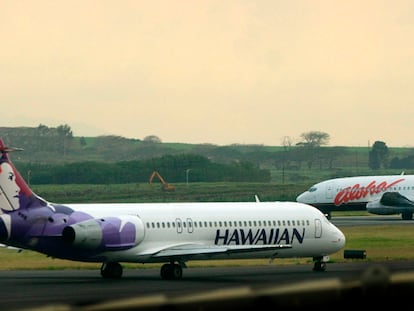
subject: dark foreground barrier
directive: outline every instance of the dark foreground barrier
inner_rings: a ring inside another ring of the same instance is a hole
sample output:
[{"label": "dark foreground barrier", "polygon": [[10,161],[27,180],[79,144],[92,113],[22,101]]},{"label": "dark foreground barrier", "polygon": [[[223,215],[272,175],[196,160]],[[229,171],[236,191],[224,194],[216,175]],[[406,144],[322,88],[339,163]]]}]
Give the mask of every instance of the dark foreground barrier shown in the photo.
[{"label": "dark foreground barrier", "polygon": [[366,251],[364,250],[344,250],[344,258],[361,259],[365,259],[366,257]]},{"label": "dark foreground barrier", "polygon": [[287,284],[254,288],[247,286],[208,291],[186,295],[166,295],[160,294],[147,297],[136,297],[82,306],[76,309],[61,309],[71,311],[133,311],[137,310],[144,311],[202,311],[235,310],[239,311],[258,310],[302,310],[306,307],[338,308],[348,310],[357,310],[356,306],[373,308],[396,306],[398,302],[411,297],[414,290],[414,273],[410,272],[396,273],[391,273],[387,268],[380,265],[372,265],[365,270],[357,280],[348,281],[337,278],[318,279]]}]

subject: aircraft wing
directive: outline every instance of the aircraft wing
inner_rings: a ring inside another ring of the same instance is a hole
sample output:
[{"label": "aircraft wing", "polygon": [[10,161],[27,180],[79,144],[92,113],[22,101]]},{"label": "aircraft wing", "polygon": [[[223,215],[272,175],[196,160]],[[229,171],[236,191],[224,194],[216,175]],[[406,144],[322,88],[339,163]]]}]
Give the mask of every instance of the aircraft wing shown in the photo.
[{"label": "aircraft wing", "polygon": [[210,255],[212,256],[222,254],[230,254],[252,252],[256,252],[261,250],[266,251],[286,249],[292,248],[291,244],[265,245],[225,245],[209,246],[198,244],[183,244],[165,248],[158,251],[153,254],[152,257],[160,258],[163,257],[191,257],[201,255]]}]

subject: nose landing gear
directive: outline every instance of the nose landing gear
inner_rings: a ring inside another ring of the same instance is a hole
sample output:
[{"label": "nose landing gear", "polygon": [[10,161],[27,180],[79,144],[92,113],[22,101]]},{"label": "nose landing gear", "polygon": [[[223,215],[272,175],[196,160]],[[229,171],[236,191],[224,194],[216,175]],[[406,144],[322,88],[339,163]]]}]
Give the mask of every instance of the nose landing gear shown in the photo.
[{"label": "nose landing gear", "polygon": [[330,260],[329,256],[321,256],[319,257],[315,257],[313,258],[314,264],[313,271],[319,272],[327,270],[326,269],[326,263]]}]

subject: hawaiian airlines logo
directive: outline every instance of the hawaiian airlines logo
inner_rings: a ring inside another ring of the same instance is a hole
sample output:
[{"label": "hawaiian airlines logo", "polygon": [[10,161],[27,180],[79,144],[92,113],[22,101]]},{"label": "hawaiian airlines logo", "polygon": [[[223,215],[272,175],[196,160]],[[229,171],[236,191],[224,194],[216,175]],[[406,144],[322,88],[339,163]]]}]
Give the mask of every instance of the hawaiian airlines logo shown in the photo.
[{"label": "hawaiian airlines logo", "polygon": [[366,187],[362,186],[358,183],[352,186],[345,188],[339,192],[336,196],[333,203],[337,206],[353,201],[359,200],[368,196],[369,195],[373,195],[384,191],[405,180],[402,178],[390,183],[388,183],[385,181],[378,183],[375,180],[370,182]]},{"label": "hawaiian airlines logo", "polygon": [[250,245],[261,244],[266,245],[275,244],[292,244],[295,240],[301,244],[303,243],[305,234],[305,228],[300,229],[294,228],[283,228],[285,229],[277,228],[272,228],[269,230],[262,228],[257,229],[250,229],[246,230],[242,229],[226,229],[222,232],[219,228],[216,232],[215,245],[228,245],[232,244],[239,245]]}]

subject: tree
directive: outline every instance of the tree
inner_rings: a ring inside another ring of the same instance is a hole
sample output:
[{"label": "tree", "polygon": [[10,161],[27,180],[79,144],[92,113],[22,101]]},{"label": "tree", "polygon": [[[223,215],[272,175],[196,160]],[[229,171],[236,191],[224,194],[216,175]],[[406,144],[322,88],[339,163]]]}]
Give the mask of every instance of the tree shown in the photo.
[{"label": "tree", "polygon": [[314,162],[319,159],[320,161],[320,146],[328,144],[330,137],[328,133],[317,131],[310,131],[301,134],[302,141],[296,144],[304,147],[307,155],[307,161],[308,169],[311,169]]},{"label": "tree", "polygon": [[154,135],[151,135],[147,136],[143,139],[145,142],[156,143],[160,143],[162,142],[160,138],[158,136]]},{"label": "tree", "polygon": [[282,140],[282,145],[286,151],[291,147],[293,143],[292,144],[292,139],[288,136],[284,136]]},{"label": "tree", "polygon": [[369,167],[374,170],[380,169],[381,167],[385,168],[387,167],[388,157],[388,148],[384,142],[380,141],[375,141],[371,150],[369,153]]},{"label": "tree", "polygon": [[319,147],[323,145],[327,145],[328,144],[330,139],[330,135],[328,133],[317,131],[311,131],[303,133],[299,136],[304,140],[300,142],[296,145],[300,145],[312,147]]},{"label": "tree", "polygon": [[282,144],[284,148],[282,159],[282,184],[284,184],[285,176],[285,168],[288,161],[287,156],[287,154],[289,150],[292,145],[292,141],[290,137],[285,135],[282,141]]},{"label": "tree", "polygon": [[57,127],[57,131],[59,138],[60,140],[61,138],[62,148],[62,152],[64,156],[66,155],[67,145],[68,141],[73,138],[73,133],[70,126],[66,124],[62,125],[60,125]]},{"label": "tree", "polygon": [[62,125],[59,125],[57,128],[58,135],[61,137],[72,138],[73,138],[73,133],[70,126],[66,124]]},{"label": "tree", "polygon": [[37,128],[39,136],[46,136],[48,134],[49,130],[49,129],[46,125],[40,124],[39,125]]}]

